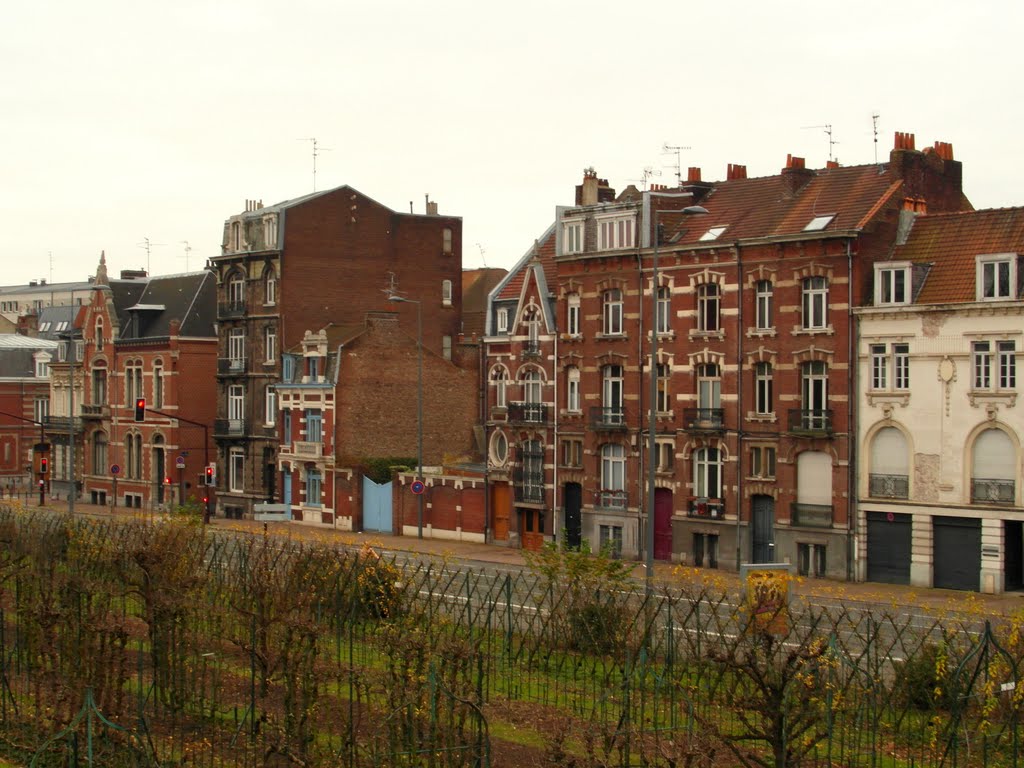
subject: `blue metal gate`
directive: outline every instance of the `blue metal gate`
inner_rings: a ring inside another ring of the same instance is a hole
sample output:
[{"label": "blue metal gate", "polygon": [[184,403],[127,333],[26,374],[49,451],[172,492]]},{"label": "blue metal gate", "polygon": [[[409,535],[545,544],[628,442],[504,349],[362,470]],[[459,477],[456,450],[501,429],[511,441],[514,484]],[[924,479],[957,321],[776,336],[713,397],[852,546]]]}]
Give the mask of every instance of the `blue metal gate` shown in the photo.
[{"label": "blue metal gate", "polygon": [[363,503],[363,530],[385,533],[392,533],[392,482],[378,484],[364,476],[362,481]]}]

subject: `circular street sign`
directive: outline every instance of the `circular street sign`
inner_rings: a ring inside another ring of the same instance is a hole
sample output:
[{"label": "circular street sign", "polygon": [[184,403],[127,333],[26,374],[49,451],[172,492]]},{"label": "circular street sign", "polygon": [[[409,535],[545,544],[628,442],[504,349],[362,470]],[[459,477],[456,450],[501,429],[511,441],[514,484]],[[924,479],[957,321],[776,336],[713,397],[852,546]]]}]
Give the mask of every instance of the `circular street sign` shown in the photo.
[{"label": "circular street sign", "polygon": [[415,480],[411,485],[411,491],[415,494],[421,494],[425,491],[425,486],[423,482],[419,480]]},{"label": "circular street sign", "polygon": [[120,466],[117,464],[112,464],[110,467],[110,474],[115,475],[119,474],[121,470]]},{"label": "circular street sign", "polygon": [[185,460],[184,456],[178,456],[176,459],[175,465],[177,469],[185,469]]}]

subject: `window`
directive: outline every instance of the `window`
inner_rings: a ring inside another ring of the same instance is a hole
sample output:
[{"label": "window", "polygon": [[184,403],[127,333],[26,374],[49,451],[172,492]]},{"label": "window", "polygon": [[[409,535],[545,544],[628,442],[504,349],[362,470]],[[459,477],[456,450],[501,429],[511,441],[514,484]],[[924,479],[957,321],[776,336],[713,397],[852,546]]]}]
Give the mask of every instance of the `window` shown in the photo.
[{"label": "window", "polygon": [[228,358],[230,362],[230,366],[232,370],[239,370],[244,367],[245,351],[245,331],[241,328],[233,328],[229,331],[228,342]]},{"label": "window", "polygon": [[443,306],[451,306],[452,302],[452,282],[449,278],[442,281],[441,292]]},{"label": "window", "polygon": [[625,490],[625,450],[622,445],[614,444],[606,444],[601,447],[601,472],[600,479],[602,491],[615,491],[619,492]]},{"label": "window", "polygon": [[238,310],[244,308],[245,300],[245,278],[240,272],[236,272],[231,275],[228,285],[228,301],[231,309]]},{"label": "window", "polygon": [[281,431],[284,444],[289,444],[293,441],[292,430],[292,413],[290,409],[282,409],[282,426]]},{"label": "window", "polygon": [[607,365],[602,368],[602,402],[604,410],[604,423],[624,424],[623,401],[623,367],[618,365]]},{"label": "window", "polygon": [[886,391],[891,389],[898,390],[909,390],[909,345],[905,343],[890,344],[874,344],[870,345],[871,369],[871,389]]},{"label": "window", "polygon": [[695,450],[693,463],[694,475],[694,495],[699,498],[716,499],[721,498],[721,463],[720,452],[717,448],[706,447]]},{"label": "window", "polygon": [[496,314],[496,329],[497,333],[502,334],[507,333],[508,329],[509,312],[507,308],[502,307],[497,309]]},{"label": "window", "polygon": [[599,548],[601,552],[605,553],[614,558],[621,557],[623,542],[623,531],[622,526],[601,524],[599,527]]},{"label": "window", "polygon": [[276,403],[276,392],[272,385],[267,385],[265,392],[265,416],[264,421],[266,425],[271,426],[276,424],[276,416],[277,412]]},{"label": "window", "polygon": [[875,264],[875,304],[880,305],[905,304],[910,302],[909,279],[910,269],[909,265],[903,264],[898,265],[890,264]]},{"label": "window", "polygon": [[443,359],[451,361],[452,357],[452,337],[449,335],[442,335],[442,355]]},{"label": "window", "polygon": [[244,390],[242,385],[231,385],[228,389],[228,418],[233,424],[235,430],[240,429],[244,418]]},{"label": "window", "polygon": [[522,472],[519,490],[523,501],[544,501],[544,448],[538,440],[529,440],[522,443],[520,455]]},{"label": "window", "polygon": [[97,405],[104,405],[107,401],[107,372],[105,368],[94,368],[91,375],[92,393],[91,403]]},{"label": "window", "polygon": [[491,451],[492,463],[496,465],[505,465],[508,455],[508,440],[504,432],[499,430],[494,433],[491,443]]},{"label": "window", "polygon": [[44,422],[49,415],[49,409],[50,401],[48,396],[34,398],[33,409],[33,417],[36,422]]},{"label": "window", "polygon": [[598,250],[606,250],[635,247],[635,220],[633,216],[605,218],[598,221]]},{"label": "window", "polygon": [[498,408],[505,408],[507,404],[507,393],[508,373],[504,367],[499,366],[492,369],[491,380],[493,382],[495,391],[495,406]]},{"label": "window", "polygon": [[816,276],[805,279],[802,286],[802,320],[804,329],[822,329],[826,328],[828,293],[828,284],[826,278]]},{"label": "window", "polygon": [[295,373],[295,358],[290,355],[284,355],[282,359],[282,380],[285,382],[291,382]]},{"label": "window", "polygon": [[979,256],[976,269],[977,297],[979,301],[1011,299],[1016,296],[1016,261],[1012,254],[1001,254],[990,256]]},{"label": "window", "polygon": [[768,280],[760,280],[756,282],[755,291],[756,313],[756,328],[759,330],[767,330],[774,327],[773,312],[773,283]]},{"label": "window", "polygon": [[1016,497],[1015,479],[1017,475],[1017,460],[1016,449],[1007,433],[999,429],[989,428],[980,433],[972,446],[971,501],[979,503],[1001,503],[1014,504]]},{"label": "window", "polygon": [[755,478],[768,479],[774,479],[776,470],[776,448],[773,446],[752,446],[750,450],[750,457],[751,463],[750,476]]},{"label": "window", "polygon": [[824,215],[816,216],[805,226],[804,231],[818,231],[822,230],[835,218],[835,214]]},{"label": "window", "polygon": [[306,360],[308,376],[308,380],[311,382],[316,383],[320,376],[320,359],[317,357],[307,357]]},{"label": "window", "polygon": [[575,366],[569,366],[566,370],[567,389],[566,394],[566,410],[575,413],[581,411],[580,374],[579,368]]},{"label": "window", "polygon": [[826,573],[826,545],[818,544],[798,543],[798,571],[800,576],[811,576],[822,579]]},{"label": "window", "polygon": [[657,333],[662,334],[670,333],[671,329],[671,289],[667,286],[662,286],[657,289],[656,308],[655,325]]},{"label": "window", "polygon": [[244,489],[244,479],[245,457],[242,449],[233,448],[230,452],[229,459],[229,490],[233,492],[242,492]]},{"label": "window", "polygon": [[698,330],[704,332],[713,332],[719,330],[720,288],[716,283],[704,283],[697,288]]},{"label": "window", "polygon": [[802,364],[802,402],[804,413],[803,429],[823,429],[829,427],[827,408],[827,365],[822,361],[811,361]]},{"label": "window", "polygon": [[543,382],[540,372],[534,369],[531,369],[522,374],[523,392],[524,402],[531,404],[538,404],[542,403],[542,388]]},{"label": "window", "polygon": [[726,226],[715,226],[708,229],[698,240],[702,242],[717,240],[727,228]]},{"label": "window", "polygon": [[98,431],[93,435],[92,468],[93,474],[104,475],[108,472],[108,441],[106,433],[102,431]]},{"label": "window", "polygon": [[264,303],[267,305],[276,305],[276,296],[277,282],[276,273],[272,270],[268,270],[265,276],[264,285]]},{"label": "window", "polygon": [[719,543],[719,536],[715,534],[694,533],[694,567],[705,567],[705,560],[708,568],[715,569],[718,565]]},{"label": "window", "polygon": [[48,355],[41,355],[35,358],[35,374],[36,378],[48,378],[50,373],[49,368],[49,363],[50,359]]},{"label": "window", "polygon": [[581,332],[580,317],[580,297],[578,293],[572,293],[567,296],[567,332],[569,336],[576,337],[580,336]]},{"label": "window", "polygon": [[105,342],[104,335],[104,322],[102,317],[97,317],[95,322],[94,341],[95,348],[97,352],[103,351]]},{"label": "window", "polygon": [[583,222],[578,220],[563,222],[562,236],[562,254],[573,254],[580,253],[584,250],[583,237]]},{"label": "window", "polygon": [[603,332],[607,335],[619,335],[623,334],[623,298],[621,289],[612,289],[604,292],[603,303]]},{"label": "window", "polygon": [[453,232],[451,228],[446,227],[442,229],[442,253],[445,255],[449,255],[453,253]]},{"label": "window", "polygon": [[673,469],[674,462],[675,446],[673,441],[657,441],[655,445],[656,455],[655,454],[656,469],[660,472],[669,472]]},{"label": "window", "polygon": [[241,235],[241,224],[238,220],[231,223],[231,249],[235,251],[241,250],[241,244],[242,240]]},{"label": "window", "polygon": [[141,398],[145,397],[143,389],[142,374],[142,367],[140,361],[131,361],[126,365],[125,372],[125,384],[126,402],[131,406],[136,398]]},{"label": "window", "polygon": [[563,466],[577,468],[582,467],[582,450],[583,444],[581,439],[562,439],[561,443],[562,447],[562,462]]},{"label": "window", "polygon": [[276,358],[276,351],[277,335],[275,327],[269,326],[265,328],[264,337],[265,361],[269,363],[275,362]]},{"label": "window", "polygon": [[[704,411],[721,408],[721,382],[719,365],[711,363],[705,363],[697,366],[697,382],[698,408]],[[703,420],[713,418],[716,414],[702,413]]]},{"label": "window", "polygon": [[755,366],[755,412],[759,415],[769,415],[774,413],[773,386],[773,369],[771,364],[767,362],[757,362]]},{"label": "window", "polygon": [[322,479],[319,471],[310,469],[306,473],[305,505],[309,506],[321,506]]},{"label": "window", "polygon": [[909,498],[909,453],[907,441],[903,433],[894,427],[883,427],[872,438],[870,450],[869,495],[873,497],[894,498]]},{"label": "window", "polygon": [[153,372],[153,400],[152,407],[159,409],[164,408],[164,385],[163,368],[161,362],[155,362]]},{"label": "window", "polygon": [[306,427],[306,432],[305,437],[307,442],[320,443],[323,437],[322,426],[322,411],[319,409],[307,409],[305,413]]},{"label": "window", "polygon": [[276,249],[278,242],[277,217],[272,215],[263,217],[264,243],[264,248],[269,250]]},{"label": "window", "polygon": [[[974,390],[1008,390],[1015,389],[1016,373],[1015,341],[977,341],[972,344],[974,373]],[[994,351],[997,359],[992,360]],[[992,369],[995,362],[995,370]]]},{"label": "window", "polygon": [[657,395],[656,406],[657,412],[662,413],[669,413],[672,409],[671,397],[669,389],[671,373],[670,365],[663,363],[656,364],[656,391]]},{"label": "window", "polygon": [[142,436],[136,433],[127,435],[125,445],[126,465],[125,469],[126,475],[129,479],[142,479]]}]

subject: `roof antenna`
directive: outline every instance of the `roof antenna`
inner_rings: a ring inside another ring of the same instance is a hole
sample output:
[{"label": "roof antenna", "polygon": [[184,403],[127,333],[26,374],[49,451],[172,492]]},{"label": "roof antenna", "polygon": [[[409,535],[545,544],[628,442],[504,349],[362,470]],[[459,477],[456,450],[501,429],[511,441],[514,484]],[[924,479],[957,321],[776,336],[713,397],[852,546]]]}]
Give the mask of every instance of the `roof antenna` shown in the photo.
[{"label": "roof antenna", "polygon": [[833,139],[833,130],[831,124],[823,124],[825,125],[803,126],[802,129],[824,129],[824,131],[828,137],[829,151],[829,162],[833,162],[833,149],[834,145],[840,143]]},{"label": "roof antenna", "polygon": [[185,258],[185,268],[186,274],[189,270],[189,254],[192,249],[188,240],[184,240],[179,242],[184,244]]},{"label": "roof antenna", "polygon": [[643,187],[643,190],[647,191],[648,181],[653,176],[660,176],[662,171],[653,169],[651,166],[646,166],[643,170],[643,180],[631,179],[629,181],[642,183]]},{"label": "roof antenna", "polygon": [[476,245],[479,251],[480,256],[484,269],[488,268],[486,263],[485,254],[486,252],[484,248],[481,243],[477,242]]},{"label": "roof antenna", "polygon": [[396,277],[393,271],[387,272],[388,278],[388,286],[380,290],[390,299],[392,296],[400,296],[401,292],[397,288]]},{"label": "roof antenna", "polygon": [[152,247],[165,245],[158,243],[152,243],[148,237],[144,237],[142,243],[137,244],[137,246],[144,249],[147,255],[147,270],[146,268],[147,277],[151,277],[150,261],[151,257],[151,251]]},{"label": "roof antenna", "polygon": [[305,141],[310,141],[312,144],[312,173],[313,191],[316,192],[317,157],[320,151],[331,151],[331,148],[318,147],[318,140],[314,137],[312,138],[301,138],[296,140]]},{"label": "roof antenna", "polygon": [[668,145],[667,142],[663,144],[662,150],[662,154],[675,154],[676,160],[674,167],[677,180],[677,186],[682,188],[681,161],[681,151],[692,149],[688,146],[676,146]]},{"label": "roof antenna", "polygon": [[881,115],[877,112],[872,113],[873,132],[874,154],[874,161],[876,165],[878,162],[878,120]]}]

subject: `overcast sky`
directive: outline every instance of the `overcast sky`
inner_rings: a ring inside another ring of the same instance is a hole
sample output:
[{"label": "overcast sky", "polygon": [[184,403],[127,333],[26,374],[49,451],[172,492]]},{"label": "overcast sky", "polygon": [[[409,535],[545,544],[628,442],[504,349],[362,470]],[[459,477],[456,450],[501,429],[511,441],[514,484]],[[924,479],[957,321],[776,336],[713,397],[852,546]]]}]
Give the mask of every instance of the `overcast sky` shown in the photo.
[{"label": "overcast sky", "polygon": [[789,152],[820,168],[829,159],[831,124],[834,157],[847,166],[875,161],[873,114],[877,114],[877,158],[886,159],[896,130],[915,133],[918,148],[947,140],[964,167],[964,189],[977,208],[1024,205],[1021,152],[1024,105],[1020,58],[1024,3],[1007,1],[707,2],[431,1],[410,2],[151,0],[37,0],[5,5],[0,60],[0,255],[4,285],[42,278],[63,283],[91,275],[104,248],[111,271],[147,267],[146,237],[152,244],[149,266],[154,275],[195,270],[219,252],[223,221],[251,198],[272,204],[313,190],[311,137],[318,139],[316,189],[349,184],[394,210],[424,212],[424,194],[464,221],[463,266],[510,267],[548,226],[558,204],[570,204],[585,167],[592,166],[617,189],[641,184],[647,167],[656,183],[674,183],[676,156],[662,147],[678,146],[682,166],[701,166],[704,180],[723,179],[728,162],[746,164],[749,177],[778,173]]}]

